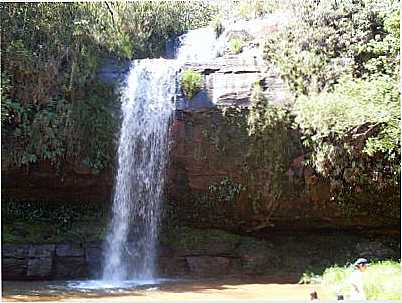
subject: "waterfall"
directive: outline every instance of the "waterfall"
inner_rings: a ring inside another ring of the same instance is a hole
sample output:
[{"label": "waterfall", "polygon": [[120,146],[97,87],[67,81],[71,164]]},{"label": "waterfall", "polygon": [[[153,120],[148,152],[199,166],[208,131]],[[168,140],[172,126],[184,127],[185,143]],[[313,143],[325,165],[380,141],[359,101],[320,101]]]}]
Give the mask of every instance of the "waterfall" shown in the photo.
[{"label": "waterfall", "polygon": [[155,276],[155,259],[157,255],[157,245],[158,229],[160,218],[168,153],[168,139],[169,121],[174,108],[174,102],[176,87],[176,75],[178,70],[183,63],[195,60],[200,61],[215,57],[212,49],[214,45],[210,38],[215,36],[211,29],[205,28],[192,31],[179,38],[179,47],[176,51],[176,59],[172,60],[160,59],[149,59],[137,60],[132,63],[122,94],[122,108],[123,118],[118,149],[118,170],[115,181],[112,214],[104,249],[103,274],[103,281],[115,282],[131,280],[153,280]]},{"label": "waterfall", "polygon": [[162,197],[167,154],[168,125],[173,106],[171,101],[174,95],[175,67],[166,60],[160,59],[142,60],[134,62],[128,76],[127,81],[123,94],[122,107],[123,119],[118,150],[118,170],[115,183],[115,190],[113,202],[112,218],[106,244],[103,278],[105,280],[119,281],[131,279],[153,279],[155,247]]}]

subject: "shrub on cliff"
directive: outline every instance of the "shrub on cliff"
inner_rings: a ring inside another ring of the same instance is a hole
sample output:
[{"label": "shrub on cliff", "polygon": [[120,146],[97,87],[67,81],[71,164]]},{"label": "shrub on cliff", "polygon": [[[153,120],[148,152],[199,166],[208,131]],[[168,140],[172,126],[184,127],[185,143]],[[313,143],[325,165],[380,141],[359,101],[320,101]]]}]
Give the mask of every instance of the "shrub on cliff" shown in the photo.
[{"label": "shrub on cliff", "polygon": [[287,193],[288,178],[286,172],[291,155],[289,148],[292,143],[290,139],[289,132],[291,125],[291,120],[287,109],[269,102],[264,93],[260,84],[256,83],[253,87],[251,98],[251,107],[250,107],[247,121],[248,131],[250,138],[250,143],[246,151],[248,162],[247,167],[250,180],[258,180],[258,173],[262,167],[271,173],[269,185],[262,187],[258,182],[249,182],[248,187],[253,191],[255,212],[260,211],[266,219],[265,224],[269,224],[269,219],[280,204],[281,199],[285,197]]},{"label": "shrub on cliff", "polygon": [[340,83],[336,85],[333,92],[321,93],[317,95],[299,97],[295,105],[296,121],[306,136],[305,144],[314,151],[311,163],[319,173],[330,178],[334,189],[348,188],[357,185],[370,184],[380,188],[397,185],[399,181],[400,169],[399,165],[400,145],[400,113],[398,85],[393,79],[387,76],[381,78],[362,80],[342,79]]},{"label": "shrub on cliff", "polygon": [[[304,135],[304,142],[310,152],[308,163],[330,182],[334,198],[339,203],[347,203],[350,208],[353,203],[351,197],[356,193],[373,193],[387,189],[395,193],[399,183],[400,169],[399,161],[400,153],[400,120],[398,87],[399,79],[399,11],[398,2],[394,0],[344,1],[327,0],[318,2],[310,0],[302,3],[295,1],[290,3],[293,19],[275,35],[268,37],[265,49],[265,58],[271,63],[276,65],[296,97],[295,109],[296,121]],[[394,198],[384,197],[384,204],[378,207],[378,212],[395,209]]]},{"label": "shrub on cliff", "polygon": [[244,43],[240,38],[231,38],[229,42],[229,48],[231,53],[234,54],[239,54],[242,50]]},{"label": "shrub on cliff", "polygon": [[191,100],[197,92],[201,89],[203,82],[203,78],[201,74],[191,69],[187,69],[182,73],[181,78],[181,86],[184,93],[189,100]]},{"label": "shrub on cliff", "polygon": [[310,0],[306,1],[290,1],[289,9],[293,15],[285,27],[267,38],[264,51],[266,60],[277,65],[283,78],[287,80],[289,86],[297,95],[313,93],[332,88],[342,74],[350,73],[355,77],[362,77],[378,73],[393,74],[399,63],[399,12],[398,1],[389,0],[385,1],[378,0],[340,1],[331,0],[319,1]]}]

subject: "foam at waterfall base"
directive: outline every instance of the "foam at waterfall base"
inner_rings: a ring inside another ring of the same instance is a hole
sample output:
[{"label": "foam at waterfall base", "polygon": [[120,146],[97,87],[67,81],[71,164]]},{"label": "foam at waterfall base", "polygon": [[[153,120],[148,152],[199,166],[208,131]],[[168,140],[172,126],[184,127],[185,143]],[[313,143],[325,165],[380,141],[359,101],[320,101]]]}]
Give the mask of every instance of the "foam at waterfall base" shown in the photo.
[{"label": "foam at waterfall base", "polygon": [[143,279],[127,280],[119,281],[97,280],[74,281],[68,282],[68,287],[74,289],[85,291],[85,290],[92,291],[90,290],[111,289],[120,289],[124,290],[125,289],[142,288],[153,287],[162,284],[163,282],[172,281],[169,279],[155,278],[157,279]]}]

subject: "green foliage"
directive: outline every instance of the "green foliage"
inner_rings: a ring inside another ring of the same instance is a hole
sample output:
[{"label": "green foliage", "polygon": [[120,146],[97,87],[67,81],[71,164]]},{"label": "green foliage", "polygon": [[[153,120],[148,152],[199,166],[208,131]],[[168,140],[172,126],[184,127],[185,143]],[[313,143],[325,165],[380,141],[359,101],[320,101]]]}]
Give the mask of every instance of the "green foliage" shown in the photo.
[{"label": "green foliage", "polygon": [[[373,193],[387,189],[392,191],[398,188],[400,173],[400,119],[398,86],[399,80],[399,7],[397,1],[336,1],[332,0],[320,1],[311,1],[302,2],[290,1],[288,7],[292,12],[294,17],[289,24],[268,39],[265,48],[265,57],[270,63],[275,64],[297,98],[294,107],[295,119],[304,136],[304,144],[311,152],[307,163],[315,168],[318,173],[329,181],[334,199],[346,208],[353,208],[350,200],[359,193]],[[382,211],[388,208],[395,209],[395,202],[391,207],[389,197],[384,197],[383,207],[375,206]]]},{"label": "green foliage", "polygon": [[[291,121],[288,110],[278,105],[270,104],[265,96],[260,83],[255,83],[251,98],[251,106],[247,120],[250,142],[247,154],[247,162],[248,184],[252,184],[253,202],[254,213],[263,213],[268,220],[278,206],[279,201],[286,195],[286,187],[288,180],[286,173],[289,161],[292,151],[290,150],[291,140],[289,134],[289,130],[291,125]],[[261,168],[269,172],[269,175],[261,176]]]},{"label": "green foliage", "polygon": [[238,0],[234,1],[217,1],[213,4],[216,9],[219,13],[225,19],[239,20],[240,19],[246,20],[250,20],[263,17],[267,14],[272,12],[282,6],[283,1],[279,0]]},{"label": "green foliage", "polygon": [[[364,286],[366,295],[368,300],[400,300],[402,288],[401,287],[401,266],[400,262],[392,261],[380,261],[378,262],[372,262],[367,270],[364,274]],[[340,293],[346,295],[346,300],[350,290],[350,285],[348,285],[348,279],[353,269],[349,267],[334,266],[326,269],[322,276],[323,285],[331,291],[334,297],[336,293]]]},{"label": "green foliage", "polygon": [[318,92],[332,87],[343,73],[352,73],[356,78],[379,73],[393,74],[399,63],[399,45],[396,30],[398,21],[397,17],[399,9],[396,1],[391,0],[383,1],[376,0],[364,1],[337,1],[333,0],[319,1],[309,0],[302,3],[295,1],[291,2],[290,8],[295,16],[283,30],[278,31],[276,35],[271,35],[267,40],[265,47],[265,58],[278,66],[282,76],[286,79],[291,89],[298,95]]},{"label": "green foliage", "polygon": [[35,162],[39,159],[54,161],[58,157],[62,157],[65,153],[66,147],[63,143],[63,136],[61,135],[64,130],[69,106],[62,100],[55,99],[44,105],[37,105],[31,104],[23,107],[20,103],[9,100],[5,101],[3,114],[7,117],[7,121],[3,121],[2,133],[8,140],[7,144],[2,144],[3,161],[4,167],[13,166],[18,166]]},{"label": "green foliage", "polygon": [[316,95],[299,97],[295,105],[296,121],[306,136],[304,143],[315,151],[312,155],[312,164],[320,174],[330,178],[333,191],[338,191],[351,186],[370,184],[380,189],[389,186],[397,186],[400,174],[399,162],[400,148],[400,132],[399,123],[400,119],[399,96],[397,84],[389,75],[370,80],[354,80],[347,78],[341,80],[332,93],[323,93]]},{"label": "green foliage", "polygon": [[69,3],[0,3],[3,29],[1,33],[2,45],[1,78],[2,146],[4,167],[27,165],[42,160],[48,160],[54,165],[60,168],[65,161],[88,165],[96,173],[111,165],[114,153],[114,134],[116,130],[116,120],[113,114],[114,103],[118,96],[112,93],[113,88],[94,80],[96,72],[104,57],[112,56],[122,59],[137,58],[160,55],[170,37],[192,28],[207,25],[215,12],[209,4],[204,2],[177,2],[174,6],[169,2],[135,1],[137,2]]},{"label": "green foliage", "polygon": [[114,149],[113,138],[117,128],[117,122],[111,114],[113,103],[117,98],[112,92],[112,88],[98,82],[93,82],[83,96],[76,96],[76,102],[71,104],[64,99],[54,99],[43,105],[30,104],[23,106],[18,102],[7,100],[2,105],[4,118],[2,130],[3,136],[7,138],[7,144],[2,144],[3,160],[4,167],[8,167],[24,165],[42,160],[48,160],[55,165],[60,164],[61,159],[67,160],[73,163],[79,163],[83,160],[87,166],[93,169],[97,173],[111,163],[114,156]]},{"label": "green foliage", "polygon": [[70,162],[77,162],[82,161],[88,167],[92,168],[94,173],[98,173],[108,166],[113,161],[115,154],[115,149],[114,140],[118,127],[117,119],[113,115],[115,104],[117,97],[113,92],[113,88],[101,82],[94,82],[88,89],[84,96],[77,98],[78,103],[74,103],[69,114],[70,120],[64,131],[67,145],[67,151],[66,156]]},{"label": "green foliage", "polygon": [[241,192],[246,190],[246,188],[240,184],[233,181],[228,177],[224,177],[220,182],[212,184],[208,187],[208,191],[214,196],[214,200],[219,201],[227,202],[228,203],[235,203],[238,197]]},{"label": "green foliage", "polygon": [[187,69],[182,73],[181,78],[181,86],[184,93],[189,100],[191,100],[197,92],[199,92],[203,84],[203,78],[201,74],[191,69]]},{"label": "green foliage", "polygon": [[301,278],[299,279],[298,284],[317,284],[321,282],[322,280],[322,278],[318,275],[310,271],[307,271],[303,273]]},{"label": "green foliage", "polygon": [[2,218],[4,222],[2,225],[2,241],[5,243],[21,244],[32,243],[50,243],[70,241],[71,242],[83,242],[97,240],[103,240],[107,226],[108,208],[106,204],[75,203],[65,204],[60,204],[56,202],[18,202],[6,201],[2,203]]},{"label": "green foliage", "polygon": [[233,54],[237,54],[241,53],[244,43],[240,38],[231,38],[229,42],[229,48],[231,53]]},{"label": "green foliage", "polygon": [[136,58],[154,57],[162,55],[165,48],[165,42],[171,37],[176,34],[180,34],[190,29],[207,26],[216,13],[216,9],[205,1],[176,1],[173,6],[171,1],[139,1],[135,2],[114,3],[119,16],[130,41],[134,44],[133,47]]}]

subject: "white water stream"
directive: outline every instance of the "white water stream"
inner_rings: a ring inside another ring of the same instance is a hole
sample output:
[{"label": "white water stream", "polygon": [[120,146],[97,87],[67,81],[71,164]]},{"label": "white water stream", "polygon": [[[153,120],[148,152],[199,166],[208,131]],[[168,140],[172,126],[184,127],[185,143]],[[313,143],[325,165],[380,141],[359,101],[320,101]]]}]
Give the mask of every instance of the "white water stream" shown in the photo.
[{"label": "white water stream", "polygon": [[126,285],[128,281],[143,282],[147,284],[157,283],[155,260],[157,256],[157,242],[164,188],[165,174],[168,158],[168,138],[169,122],[173,111],[176,87],[176,74],[179,68],[186,62],[199,62],[214,58],[215,35],[211,28],[193,30],[179,38],[179,46],[176,52],[176,59],[172,60],[160,59],[151,59],[137,60],[132,63],[122,94],[122,109],[123,117],[118,150],[118,170],[115,181],[112,215],[104,251],[103,272],[101,284],[108,287]]}]

